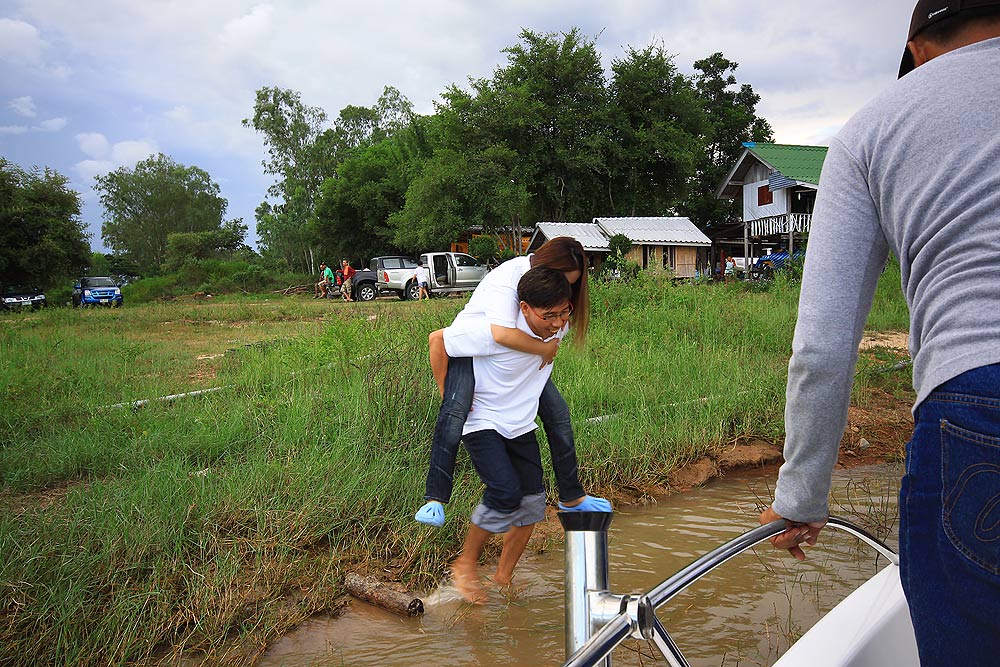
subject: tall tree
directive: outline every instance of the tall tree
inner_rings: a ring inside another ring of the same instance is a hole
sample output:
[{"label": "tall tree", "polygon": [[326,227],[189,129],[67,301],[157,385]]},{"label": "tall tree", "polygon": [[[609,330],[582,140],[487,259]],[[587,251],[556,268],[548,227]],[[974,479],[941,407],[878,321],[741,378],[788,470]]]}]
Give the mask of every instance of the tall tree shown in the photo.
[{"label": "tall tree", "polygon": [[641,50],[627,48],[625,58],[612,61],[610,95],[614,118],[614,160],[609,161],[607,191],[612,212],[622,215],[665,215],[672,211],[686,193],[690,178],[703,151],[702,138],[706,128],[705,117],[691,81],[678,72],[672,58],[661,45],[651,45]]},{"label": "tall tree", "polygon": [[336,178],[327,179],[322,186],[320,201],[317,210],[317,225],[324,241],[321,245],[327,255],[345,257],[353,261],[396,250],[392,232],[387,223],[390,215],[402,208],[408,184],[407,158],[399,143],[391,138],[357,151],[338,166]]},{"label": "tall tree", "polygon": [[266,86],[257,91],[253,117],[242,121],[245,127],[250,127],[263,134],[269,158],[263,162],[264,172],[277,178],[267,192],[277,203],[264,202],[257,208],[257,228],[264,256],[284,259],[292,268],[314,273],[314,236],[309,231],[314,219],[314,206],[320,183],[333,171],[318,139],[326,132],[327,115],[322,109],[305,105],[297,91]]},{"label": "tall tree", "polygon": [[482,151],[463,153],[449,149],[439,149],[426,163],[407,191],[405,207],[389,219],[394,228],[396,242],[402,247],[411,251],[446,249],[450,243],[472,227],[480,227],[487,234],[519,238],[521,215],[529,202],[524,176],[518,172],[518,158],[508,147],[496,145]]},{"label": "tall tree", "polygon": [[[283,258],[291,267],[310,272],[315,271],[318,252],[328,253],[336,246],[346,245],[348,237],[362,238],[352,218],[339,222],[328,217],[342,211],[328,201],[322,202],[323,192],[339,189],[323,183],[337,178],[339,169],[349,160],[358,158],[358,154],[392,137],[410,126],[414,118],[411,103],[395,88],[387,86],[373,108],[350,105],[342,109],[332,127],[328,127],[326,112],[319,108],[306,106],[296,91],[265,87],[258,90],[253,118],[243,120],[244,125],[255,129],[264,135],[269,157],[264,163],[265,172],[277,177],[267,194],[277,202],[263,202],[257,209],[258,232],[265,255]],[[351,232],[330,237],[331,227]],[[344,195],[341,200],[351,200],[353,196]],[[383,227],[388,213],[381,218]]]},{"label": "tall tree", "polygon": [[0,282],[29,282],[44,288],[52,286],[67,276],[80,273],[90,262],[90,249],[84,224],[80,220],[81,203],[79,194],[68,187],[68,179],[52,169],[26,171],[0,156]]},{"label": "tall tree", "polygon": [[717,53],[695,62],[695,86],[704,108],[708,125],[705,137],[705,149],[697,169],[691,194],[684,203],[682,209],[694,221],[702,227],[738,220],[739,214],[733,202],[715,198],[715,192],[720,182],[743,150],[742,141],[773,141],[773,131],[767,120],[757,115],[756,107],[761,98],[748,83],[739,85],[734,74],[738,64],[725,58],[722,53]]},{"label": "tall tree", "polygon": [[108,247],[136,263],[145,274],[157,274],[166,256],[168,235],[175,232],[197,232],[220,229],[228,204],[220,194],[220,189],[207,172],[197,167],[186,167],[161,153],[138,163],[134,169],[122,167],[96,179],[95,189],[105,210],[101,236]]},{"label": "tall tree", "polygon": [[[438,113],[441,118],[443,147],[472,158],[496,147],[512,151],[516,158],[514,185],[528,192],[517,218],[531,224],[538,220],[588,219],[602,209],[606,167],[609,145],[607,93],[601,61],[593,41],[583,37],[578,29],[569,32],[540,34],[525,29],[520,36],[521,42],[504,50],[509,62],[495,71],[491,79],[471,80],[469,92],[453,86],[446,90]],[[510,177],[500,171],[496,173],[509,185]],[[494,183],[487,189],[498,190],[502,184]]]}]

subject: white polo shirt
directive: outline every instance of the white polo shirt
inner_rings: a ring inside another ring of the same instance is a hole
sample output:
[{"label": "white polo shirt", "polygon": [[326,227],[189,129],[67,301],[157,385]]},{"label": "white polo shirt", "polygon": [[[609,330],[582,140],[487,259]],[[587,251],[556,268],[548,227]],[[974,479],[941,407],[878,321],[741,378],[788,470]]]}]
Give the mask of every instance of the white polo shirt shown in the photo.
[{"label": "white polo shirt", "polygon": [[531,267],[531,255],[511,258],[488,273],[477,287],[469,301],[455,319],[452,325],[444,330],[444,342],[447,353],[452,357],[473,357],[498,353],[507,349],[494,342],[491,325],[495,324],[509,328],[515,327],[520,313],[517,286],[521,278]]},{"label": "white polo shirt", "polygon": [[[539,369],[543,358],[492,344],[493,353],[483,356],[465,355],[474,357],[475,388],[471,411],[463,429],[463,434],[490,429],[494,430],[507,438],[514,438],[534,430],[540,395],[552,372],[552,364]],[[553,338],[563,339],[569,327],[565,325],[554,337],[542,339],[531,331],[523,315],[519,310],[515,324],[517,328],[537,339],[547,341]]]}]

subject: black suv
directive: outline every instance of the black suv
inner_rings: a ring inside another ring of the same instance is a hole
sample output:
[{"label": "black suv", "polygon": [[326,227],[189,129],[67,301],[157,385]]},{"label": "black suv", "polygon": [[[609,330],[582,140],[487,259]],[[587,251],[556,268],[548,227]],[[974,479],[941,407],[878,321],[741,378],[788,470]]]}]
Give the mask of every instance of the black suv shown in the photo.
[{"label": "black suv", "polygon": [[33,286],[22,284],[5,284],[0,289],[0,309],[7,310],[21,309],[27,307],[34,309],[38,309],[47,306],[46,298],[43,291]]}]

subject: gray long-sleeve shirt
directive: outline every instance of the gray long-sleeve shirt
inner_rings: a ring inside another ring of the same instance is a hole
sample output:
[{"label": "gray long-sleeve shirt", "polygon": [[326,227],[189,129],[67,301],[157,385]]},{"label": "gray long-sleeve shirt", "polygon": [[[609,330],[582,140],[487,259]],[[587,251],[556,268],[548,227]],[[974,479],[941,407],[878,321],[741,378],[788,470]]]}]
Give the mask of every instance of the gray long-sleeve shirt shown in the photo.
[{"label": "gray long-sleeve shirt", "polygon": [[880,273],[890,250],[900,259],[903,291],[910,311],[910,353],[913,360],[913,380],[918,406],[938,385],[970,369],[1000,362],[1000,37],[970,45],[935,58],[891,85],[846,124],[831,144],[823,167],[806,258],[787,386],[785,460],[776,486],[774,510],[788,520],[815,521],[826,519],[831,476],[845,425],[858,347]]}]

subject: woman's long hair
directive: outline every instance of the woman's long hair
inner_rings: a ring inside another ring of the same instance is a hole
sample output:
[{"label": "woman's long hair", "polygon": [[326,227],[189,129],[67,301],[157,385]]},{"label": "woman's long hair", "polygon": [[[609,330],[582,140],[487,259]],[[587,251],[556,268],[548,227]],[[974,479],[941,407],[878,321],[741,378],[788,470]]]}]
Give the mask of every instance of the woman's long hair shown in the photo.
[{"label": "woman's long hair", "polygon": [[533,253],[532,266],[543,266],[565,272],[579,270],[581,275],[578,281],[572,285],[572,298],[573,314],[571,320],[571,328],[575,333],[573,345],[580,346],[585,344],[589,321],[588,260],[582,245],[579,241],[570,237],[556,237],[546,242]]}]

